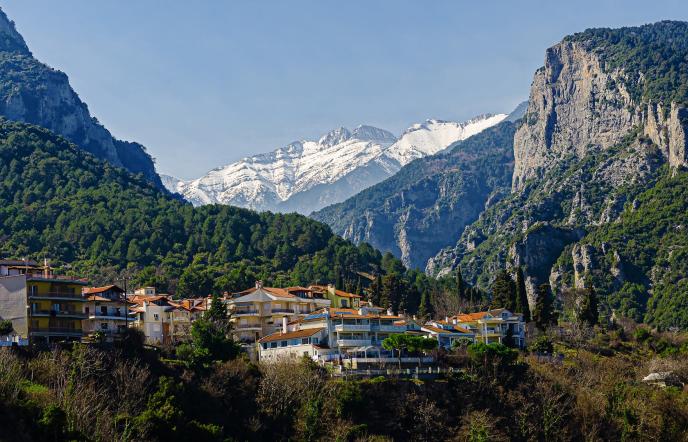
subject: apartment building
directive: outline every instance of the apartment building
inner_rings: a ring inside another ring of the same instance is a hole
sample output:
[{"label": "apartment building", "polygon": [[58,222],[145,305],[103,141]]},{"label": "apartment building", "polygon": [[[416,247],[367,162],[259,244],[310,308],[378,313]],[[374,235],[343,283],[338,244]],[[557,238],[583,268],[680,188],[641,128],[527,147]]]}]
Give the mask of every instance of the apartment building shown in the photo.
[{"label": "apartment building", "polygon": [[331,301],[331,306],[337,308],[352,308],[356,309],[362,306],[362,296],[346,292],[338,289],[332,284],[328,284],[327,286],[317,285],[312,285],[308,288],[315,293],[319,293],[323,297]]},{"label": "apartment building", "polygon": [[457,320],[446,320],[444,321],[432,320],[421,326],[420,330],[428,336],[437,340],[439,346],[449,351],[457,342],[475,342],[476,334],[467,328],[459,326]]},{"label": "apartment building", "polygon": [[101,287],[88,287],[83,290],[84,302],[84,310],[85,318],[83,322],[83,327],[84,335],[90,337],[94,337],[97,332],[103,335],[106,341],[111,342],[121,336],[133,319],[130,315],[129,310],[130,303],[125,300],[125,291],[116,285],[109,285]]},{"label": "apartment building", "polygon": [[81,289],[88,284],[86,280],[70,277],[54,275],[47,262],[41,267],[35,261],[25,260],[0,260],[0,318],[9,320],[13,323],[14,334],[12,339],[19,342],[46,343],[80,340],[83,334],[82,321],[85,317],[83,309],[84,300]]},{"label": "apartment building", "polygon": [[[469,331],[475,335],[475,340],[480,342],[489,343],[497,342],[504,344],[510,344],[520,348],[524,348],[526,344],[525,333],[526,325],[522,314],[510,312],[508,309],[501,308],[487,311],[457,315],[451,318],[447,318],[445,322]],[[511,338],[511,343],[506,341]]]},{"label": "apartment building", "polygon": [[263,337],[282,330],[283,321],[290,322],[298,318],[303,317],[317,310],[330,305],[331,301],[325,297],[322,291],[303,287],[290,287],[284,288],[264,287],[259,280],[253,288],[234,294],[227,300],[232,326],[232,334],[235,340],[248,344],[253,344]]}]

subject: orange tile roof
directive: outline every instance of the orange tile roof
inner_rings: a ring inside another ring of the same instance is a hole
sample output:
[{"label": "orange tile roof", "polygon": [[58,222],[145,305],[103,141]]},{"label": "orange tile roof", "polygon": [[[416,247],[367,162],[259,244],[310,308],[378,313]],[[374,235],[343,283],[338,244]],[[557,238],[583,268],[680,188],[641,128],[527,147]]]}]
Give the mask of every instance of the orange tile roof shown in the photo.
[{"label": "orange tile roof", "polygon": [[445,333],[445,334],[450,333],[465,333],[470,334],[471,332],[470,331],[460,327],[456,326],[455,326],[450,330],[437,327],[428,324],[423,326],[422,327],[433,332],[440,334]]},{"label": "orange tile roof", "polygon": [[316,328],[312,329],[305,329],[292,332],[285,333],[279,332],[266,336],[262,338],[258,341],[260,343],[278,341],[298,338],[309,337],[325,329],[323,328]]},{"label": "orange tile roof", "polygon": [[83,289],[83,293],[86,294],[93,294],[102,293],[112,289],[117,289],[115,290],[123,293],[125,291],[116,285],[107,285],[109,286],[95,287],[88,287]]}]

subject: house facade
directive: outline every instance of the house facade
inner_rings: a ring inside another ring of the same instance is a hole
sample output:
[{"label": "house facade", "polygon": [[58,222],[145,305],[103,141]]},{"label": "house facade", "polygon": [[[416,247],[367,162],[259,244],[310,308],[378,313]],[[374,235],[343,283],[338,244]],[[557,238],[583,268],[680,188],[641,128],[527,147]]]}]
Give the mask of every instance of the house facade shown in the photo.
[{"label": "house facade", "polygon": [[330,305],[331,301],[325,297],[320,291],[302,287],[290,287],[284,288],[264,287],[259,280],[255,287],[232,295],[227,301],[234,339],[245,344],[254,344],[261,338],[282,330],[283,321],[291,322],[298,318],[304,317],[319,309]]},{"label": "house facade", "polygon": [[125,332],[131,322],[135,318],[130,317],[129,308],[130,304],[126,301],[124,290],[115,285],[111,285],[100,287],[88,287],[83,290],[84,302],[84,310],[85,318],[83,322],[83,326],[84,336],[94,337],[97,332],[103,336],[107,342],[111,342],[115,340]]},{"label": "house facade", "polygon": [[506,309],[500,308],[487,311],[457,315],[451,318],[447,318],[447,322],[451,322],[452,324],[475,334],[476,341],[487,343],[501,343],[507,345],[512,345],[523,349],[526,345],[526,341],[525,337],[526,325],[522,314],[512,312]]}]

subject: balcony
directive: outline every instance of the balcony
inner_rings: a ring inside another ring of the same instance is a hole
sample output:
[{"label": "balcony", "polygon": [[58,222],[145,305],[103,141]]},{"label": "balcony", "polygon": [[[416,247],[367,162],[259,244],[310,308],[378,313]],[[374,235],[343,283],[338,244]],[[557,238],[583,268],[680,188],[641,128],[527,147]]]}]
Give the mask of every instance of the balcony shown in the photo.
[{"label": "balcony", "polygon": [[232,331],[261,331],[262,327],[258,324],[236,324],[234,330]]},{"label": "balcony", "polygon": [[66,328],[52,327],[46,328],[30,328],[30,334],[35,335],[51,335],[74,336],[82,336],[83,333],[81,329]]},{"label": "balcony", "polygon": [[338,332],[349,332],[360,331],[367,332],[371,331],[371,324],[336,324],[334,329]]},{"label": "balcony", "polygon": [[231,315],[236,317],[253,316],[258,316],[260,311],[256,310],[235,310],[231,312]]},{"label": "balcony", "polygon": [[368,346],[372,345],[372,340],[370,339],[338,339],[337,342],[338,346],[343,347],[351,347]]},{"label": "balcony", "polygon": [[373,329],[381,332],[385,332],[402,333],[406,331],[406,327],[404,326],[392,325],[381,325],[374,327],[375,328]]},{"label": "balcony", "polygon": [[84,302],[85,300],[80,293],[74,293],[52,292],[44,292],[42,293],[29,293],[29,299],[42,300],[63,300],[79,302]]},{"label": "balcony", "polygon": [[282,309],[278,308],[276,309],[274,308],[271,311],[274,315],[275,313],[280,314],[285,314],[283,313],[289,314],[293,314],[295,313],[294,309]]},{"label": "balcony", "polygon": [[83,312],[69,311],[43,310],[32,310],[30,316],[35,317],[52,317],[65,318],[86,319],[87,315]]},{"label": "balcony", "polygon": [[103,320],[128,321],[126,320],[132,321],[135,319],[132,317],[127,318],[124,314],[118,313],[113,312],[104,314],[100,312],[92,313],[88,314],[88,319],[93,320],[97,320],[101,319]]}]

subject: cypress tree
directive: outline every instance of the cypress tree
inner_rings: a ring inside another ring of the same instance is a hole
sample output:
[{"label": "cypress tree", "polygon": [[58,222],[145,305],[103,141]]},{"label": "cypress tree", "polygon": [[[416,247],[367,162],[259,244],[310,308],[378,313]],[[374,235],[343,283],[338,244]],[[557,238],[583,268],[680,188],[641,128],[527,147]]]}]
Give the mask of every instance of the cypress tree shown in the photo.
[{"label": "cypress tree", "polygon": [[430,297],[430,295],[426,289],[422,294],[418,311],[419,316],[423,319],[427,319],[432,317],[434,313]]},{"label": "cypress tree", "polygon": [[492,285],[492,295],[491,308],[505,308],[512,311],[515,311],[515,286],[513,280],[506,270],[503,270],[499,272]]},{"label": "cypress tree", "polygon": [[586,281],[586,288],[584,291],[580,306],[579,320],[586,323],[591,326],[598,324],[598,299],[591,280]]},{"label": "cypress tree", "polygon": [[456,277],[457,295],[459,299],[464,299],[466,295],[466,290],[465,283],[463,279],[460,267],[458,267],[456,273]]},{"label": "cypress tree", "polygon": [[522,268],[519,266],[516,271],[516,286],[515,284],[516,292],[516,303],[516,311],[523,314],[524,319],[527,323],[531,321],[531,316],[530,311]]},{"label": "cypress tree", "polygon": [[554,311],[553,300],[549,284],[541,284],[537,290],[537,298],[533,314],[533,318],[538,328],[543,331],[548,327],[556,322],[556,316]]}]

